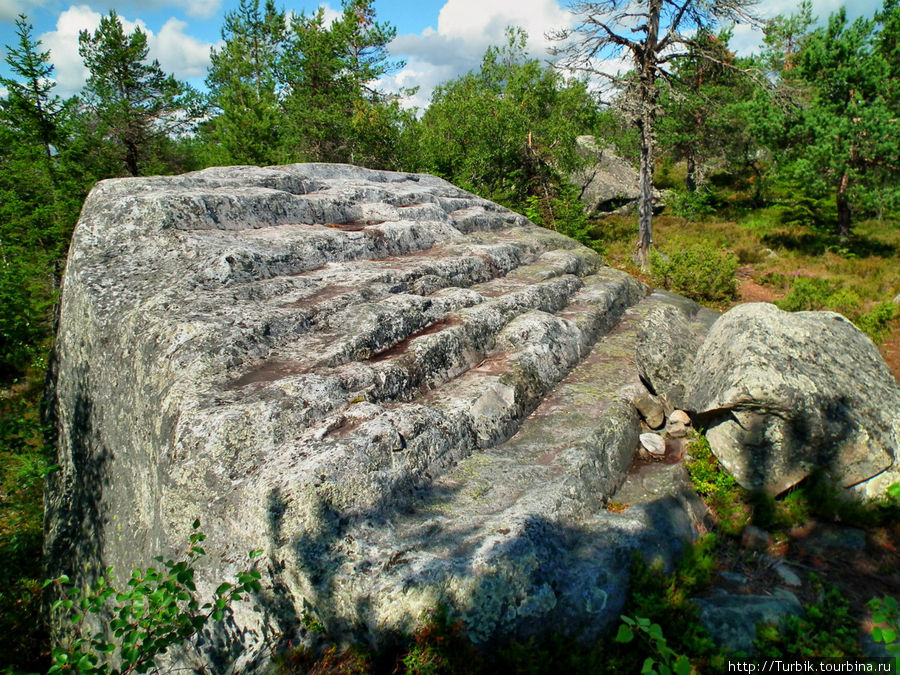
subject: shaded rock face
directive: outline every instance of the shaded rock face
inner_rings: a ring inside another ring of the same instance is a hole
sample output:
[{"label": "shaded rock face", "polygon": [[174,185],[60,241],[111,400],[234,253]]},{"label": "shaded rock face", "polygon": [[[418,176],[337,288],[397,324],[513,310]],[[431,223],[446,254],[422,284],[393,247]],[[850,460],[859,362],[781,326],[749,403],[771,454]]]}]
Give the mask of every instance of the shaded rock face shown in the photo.
[{"label": "shaded rock face", "polygon": [[900,388],[872,342],[843,316],[829,312],[784,312],[767,303],[755,303],[735,307],[716,322],[696,356],[688,385],[688,405],[701,425],[707,427],[707,437],[716,456],[744,487],[778,494],[807,477],[816,467],[826,469],[840,485],[862,498],[880,497],[888,486],[900,479],[900,416]]},{"label": "shaded rock face", "polygon": [[[579,136],[576,140],[579,153],[589,160],[587,167],[574,173],[571,177],[572,183],[581,189],[581,200],[588,213],[611,213],[621,209],[626,210],[640,198],[639,173],[629,162],[618,156],[609,148],[599,148],[594,136]],[[654,190],[654,198],[660,198],[659,192]]]},{"label": "shaded rock face", "polygon": [[706,333],[720,315],[687,299],[666,293],[672,304],[662,304],[649,313],[642,327],[637,346],[636,356],[641,378],[651,392],[659,396],[665,396],[673,408],[684,408],[687,382],[693,367],[694,357]]},{"label": "shaded rock face", "polygon": [[263,548],[263,590],[197,649],[173,656],[174,665],[213,664],[220,672],[263,669],[275,639],[303,641],[302,616],[312,615],[334,636],[378,642],[396,631],[409,630],[425,610],[446,602],[477,642],[551,629],[589,638],[616,620],[624,599],[632,551],[667,560],[694,534],[695,514],[673,487],[617,515],[601,508],[624,481],[638,443],[639,419],[630,401],[642,388],[634,356],[642,324],[654,309],[674,302],[603,264],[595,252],[434,177],[316,164],[268,168],[211,169],[178,177],[110,180],[91,192],[74,235],[63,288],[50,411],[58,427],[58,471],[51,475],[46,493],[47,555],[50,572],[90,575],[111,564],[121,575],[183,545],[196,518],[209,538],[197,585],[205,593],[246,565],[247,551]]}]

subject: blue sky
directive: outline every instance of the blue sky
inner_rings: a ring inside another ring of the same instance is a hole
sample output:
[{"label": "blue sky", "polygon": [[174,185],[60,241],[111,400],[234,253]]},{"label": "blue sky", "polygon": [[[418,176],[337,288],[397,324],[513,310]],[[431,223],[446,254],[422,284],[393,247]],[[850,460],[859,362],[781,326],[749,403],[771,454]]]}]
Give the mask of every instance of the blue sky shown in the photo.
[{"label": "blue sky", "polygon": [[[0,0],[0,46],[15,43],[14,20],[18,12],[27,14],[45,48],[50,50],[56,70],[57,90],[62,96],[77,92],[86,75],[77,53],[78,30],[96,28],[102,14],[115,8],[128,29],[138,25],[150,35],[151,56],[158,59],[166,71],[201,87],[211,48],[219,40],[224,14],[238,5],[237,0],[87,0],[72,2],[60,0]],[[501,42],[506,25],[522,25],[530,32],[529,49],[534,56],[546,57],[545,31],[566,25],[570,19],[563,0],[374,0],[378,18],[395,26],[399,35],[391,46],[392,56],[407,60],[405,68],[386,79],[381,86],[388,90],[419,85],[419,93],[409,104],[424,107],[434,86],[477,66],[486,47]],[[745,54],[759,46],[760,33],[748,27],[738,27],[731,45]],[[756,13],[764,18],[794,11],[797,4],[791,0],[761,0]],[[313,12],[322,3],[330,13],[340,10],[340,0],[278,2],[287,10]],[[871,13],[882,4],[879,0],[855,0],[846,3],[850,17]],[[813,0],[814,13],[823,18],[843,4],[840,0]],[[3,63],[0,72],[8,73]]]}]

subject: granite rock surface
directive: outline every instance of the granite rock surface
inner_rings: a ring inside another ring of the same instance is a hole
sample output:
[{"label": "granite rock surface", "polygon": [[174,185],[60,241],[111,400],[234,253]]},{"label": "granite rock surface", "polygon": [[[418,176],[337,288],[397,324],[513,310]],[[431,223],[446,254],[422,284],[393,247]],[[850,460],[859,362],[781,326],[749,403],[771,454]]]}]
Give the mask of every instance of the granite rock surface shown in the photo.
[{"label": "granite rock surface", "polygon": [[59,331],[51,372],[49,419],[56,425],[59,469],[47,481],[46,549],[50,575],[65,572],[85,580],[111,564],[122,576],[182,547],[196,518],[208,538],[197,587],[207,593],[245,567],[249,550],[262,549],[263,590],[197,646],[172,655],[170,665],[239,673],[264,669],[275,641],[302,641],[311,616],[334,637],[377,642],[414,626],[425,610],[444,602],[478,642],[554,629],[589,639],[618,619],[633,551],[668,561],[695,532],[697,515],[682,494],[684,486],[661,489],[620,514],[602,508],[626,480],[638,444],[639,418],[630,401],[644,389],[634,355],[647,315],[678,302],[605,265],[596,253],[433,176],[382,172],[341,165],[310,165],[217,168],[176,177],[123,179],[100,182],[88,197],[74,234],[62,291]]}]

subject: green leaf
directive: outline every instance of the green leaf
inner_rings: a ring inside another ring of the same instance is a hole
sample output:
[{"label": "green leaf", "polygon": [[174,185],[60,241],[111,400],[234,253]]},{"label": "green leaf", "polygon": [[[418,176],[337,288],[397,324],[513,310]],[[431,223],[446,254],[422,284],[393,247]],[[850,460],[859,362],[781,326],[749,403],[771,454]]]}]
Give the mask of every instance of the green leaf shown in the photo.
[{"label": "green leaf", "polygon": [[654,664],[655,666],[655,660],[651,657],[647,657],[644,661],[640,672],[643,675],[649,675],[655,673]]},{"label": "green leaf", "polygon": [[192,526],[195,530],[199,528],[200,526],[200,521],[201,520],[197,519],[193,522]]},{"label": "green leaf", "polygon": [[624,625],[620,625],[616,636],[615,641],[619,643],[629,643],[633,640],[634,636],[633,632],[628,626],[623,624]]},{"label": "green leaf", "polygon": [[679,656],[676,662],[675,661],[674,671],[676,675],[691,675],[691,665],[689,660],[684,656]]},{"label": "green leaf", "polygon": [[897,639],[897,633],[891,628],[887,627],[882,630],[882,638],[885,643],[894,643]]},{"label": "green leaf", "polygon": [[[261,549],[257,549],[259,550],[254,550],[249,553],[249,557],[251,560],[254,559],[263,555],[263,550]],[[900,484],[897,484],[898,488],[900,488]]]}]

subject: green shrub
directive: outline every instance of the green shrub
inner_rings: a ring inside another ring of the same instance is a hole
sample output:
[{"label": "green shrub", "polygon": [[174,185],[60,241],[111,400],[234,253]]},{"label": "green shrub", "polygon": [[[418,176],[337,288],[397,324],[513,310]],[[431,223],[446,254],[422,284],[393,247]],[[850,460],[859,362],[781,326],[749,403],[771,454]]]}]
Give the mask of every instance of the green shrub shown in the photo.
[{"label": "green shrub", "polygon": [[535,224],[550,229],[570,237],[582,244],[603,254],[601,243],[591,233],[592,226],[589,224],[587,215],[574,187],[567,185],[559,190],[557,195],[550,198],[543,198],[533,195],[527,198],[527,205],[525,209],[525,216]]},{"label": "green shrub", "polygon": [[755,645],[757,658],[803,658],[808,657],[831,658],[856,658],[862,655],[857,640],[857,625],[850,612],[849,603],[837,587],[824,585],[819,579],[811,577],[820,600],[804,606],[804,612],[801,617],[789,616],[778,626],[762,626],[758,628]]},{"label": "green shrub", "polygon": [[888,338],[891,332],[893,322],[897,321],[900,317],[900,308],[892,302],[886,301],[877,305],[870,311],[861,315],[856,319],[855,324],[873,340],[877,344],[882,342]]},{"label": "green shrub", "polygon": [[866,604],[873,611],[872,620],[874,625],[871,634],[873,640],[878,643],[883,643],[888,653],[895,658],[900,658],[900,643],[898,639],[900,635],[900,611],[897,600],[889,595],[881,598],[874,598]]},{"label": "green shrub", "polygon": [[718,462],[702,432],[697,432],[694,437],[689,450],[690,455],[685,465],[697,493],[702,496],[717,514],[719,527],[725,534],[734,535],[739,534],[750,518],[747,492],[739,485],[734,477]]},{"label": "green shrub", "polygon": [[727,301],[736,297],[737,285],[735,275],[738,265],[738,259],[730,252],[718,250],[705,243],[684,243],[684,245],[673,244],[669,248],[670,253],[664,254],[656,250],[650,250],[651,276],[655,283],[666,289],[672,289],[698,301],[717,302]]},{"label": "green shrub", "polygon": [[671,211],[673,215],[683,217],[689,220],[698,220],[715,213],[720,205],[719,198],[707,188],[702,187],[694,191],[677,191],[666,200],[666,208]]},{"label": "green shrub", "polygon": [[[112,584],[113,568],[109,567],[86,593],[73,585],[65,574],[44,584],[56,586],[59,599],[52,604],[51,612],[58,613],[57,624],[72,623],[75,634],[52,648],[52,665],[47,674],[69,671],[89,673],[143,673],[155,667],[155,658],[174,646],[184,643],[204,628],[208,621],[222,621],[229,612],[231,602],[244,599],[247,594],[260,590],[260,573],[254,570],[238,572],[236,584],[223,583],[218,586],[211,601],[201,605],[195,596],[194,572],[196,563],[206,553],[200,545],[206,537],[198,530],[200,523],[195,520],[188,550],[181,561],[157,559],[166,569],[134,569],[125,590],[119,591]],[[84,623],[88,614],[97,614],[105,624],[102,630],[91,637],[84,637]],[[250,559],[260,556],[262,551],[252,551]]]},{"label": "green shrub", "polygon": [[620,617],[623,623],[619,627],[615,641],[624,644],[632,642],[636,635],[640,637],[651,652],[653,656],[647,656],[644,661],[640,673],[648,675],[689,675],[692,671],[690,662],[686,656],[678,653],[669,646],[660,625],[642,617],[632,618],[624,615]]},{"label": "green shrub", "polygon": [[838,312],[852,321],[876,343],[880,343],[889,336],[893,322],[900,318],[900,308],[890,301],[881,302],[868,312],[862,312],[863,302],[858,294],[851,289],[844,288],[827,279],[815,277],[798,277],[793,280],[790,289],[785,298],[774,303],[781,309],[787,311],[807,311],[826,310]]},{"label": "green shrub", "polygon": [[810,311],[821,310],[827,307],[836,290],[835,285],[830,280],[821,278],[800,276],[795,278],[787,295],[781,300],[774,302],[783,311]]}]

